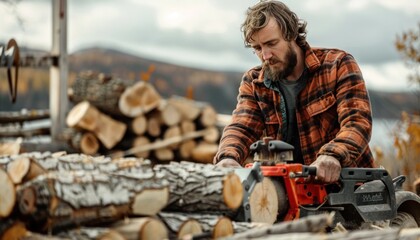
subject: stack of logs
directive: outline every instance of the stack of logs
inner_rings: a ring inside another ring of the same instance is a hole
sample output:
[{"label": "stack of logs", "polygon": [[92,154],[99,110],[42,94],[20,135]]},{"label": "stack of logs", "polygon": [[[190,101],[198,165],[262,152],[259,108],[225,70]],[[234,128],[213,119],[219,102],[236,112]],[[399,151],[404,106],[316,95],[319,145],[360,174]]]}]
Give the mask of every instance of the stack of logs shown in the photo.
[{"label": "stack of logs", "polygon": [[261,225],[242,222],[234,222],[230,216],[234,216],[242,202],[244,194],[241,181],[232,169],[221,168],[214,165],[189,162],[185,161],[154,165],[148,160],[136,158],[124,158],[114,159],[102,156],[95,157],[82,154],[68,154],[64,152],[50,153],[32,152],[0,157],[0,232],[0,239],[168,239],[176,239],[188,235],[199,235],[211,238],[226,236]]},{"label": "stack of logs", "polygon": [[88,71],[81,73],[69,90],[69,98],[75,105],[68,114],[66,121],[70,128],[66,133],[66,138],[76,151],[89,155],[100,154],[106,155],[111,154],[115,157],[132,156],[154,160],[160,162],[164,161],[181,160],[192,161],[204,163],[211,163],[214,155],[217,150],[220,133],[216,126],[217,112],[210,104],[189,99],[184,97],[174,96],[164,99],[147,80],[134,83]]}]

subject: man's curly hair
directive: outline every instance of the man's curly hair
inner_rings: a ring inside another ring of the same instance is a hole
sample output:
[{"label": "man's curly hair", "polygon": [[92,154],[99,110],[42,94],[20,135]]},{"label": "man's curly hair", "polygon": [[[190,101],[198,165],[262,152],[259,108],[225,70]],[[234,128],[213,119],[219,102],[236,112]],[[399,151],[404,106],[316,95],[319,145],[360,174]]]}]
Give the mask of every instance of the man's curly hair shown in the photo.
[{"label": "man's curly hair", "polygon": [[272,0],[266,1],[261,1],[253,6],[248,8],[246,14],[246,18],[244,22],[241,26],[241,30],[243,33],[245,47],[250,47],[250,41],[252,40],[252,36],[267,25],[271,17],[274,17],[280,28],[283,34],[283,37],[288,41],[296,40],[297,45],[303,48],[306,44],[306,21],[299,19],[296,14],[289,9],[284,3],[278,1]]}]

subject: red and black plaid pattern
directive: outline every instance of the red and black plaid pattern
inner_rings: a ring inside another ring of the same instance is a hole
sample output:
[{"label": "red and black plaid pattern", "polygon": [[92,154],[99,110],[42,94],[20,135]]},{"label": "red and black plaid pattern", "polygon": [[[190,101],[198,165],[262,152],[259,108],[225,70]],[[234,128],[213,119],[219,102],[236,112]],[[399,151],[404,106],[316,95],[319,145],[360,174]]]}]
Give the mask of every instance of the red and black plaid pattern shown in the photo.
[{"label": "red and black plaid pattern", "polygon": [[[304,163],[308,165],[314,161],[319,154],[331,155],[337,158],[341,163],[343,167],[373,167],[374,163],[371,151],[368,145],[370,139],[372,127],[372,118],[369,97],[361,72],[353,56],[341,50],[331,49],[311,48],[307,44],[305,62],[311,76],[306,86],[299,95],[296,103],[298,127]],[[252,143],[265,136],[269,136],[281,140],[282,116],[280,112],[280,97],[278,93],[267,88],[263,81],[263,70],[259,67],[255,67],[244,74],[239,89],[237,105],[232,115],[232,123],[226,127],[221,139],[218,152],[215,157],[215,163],[225,158],[232,158],[242,164],[249,155],[249,148]]]}]

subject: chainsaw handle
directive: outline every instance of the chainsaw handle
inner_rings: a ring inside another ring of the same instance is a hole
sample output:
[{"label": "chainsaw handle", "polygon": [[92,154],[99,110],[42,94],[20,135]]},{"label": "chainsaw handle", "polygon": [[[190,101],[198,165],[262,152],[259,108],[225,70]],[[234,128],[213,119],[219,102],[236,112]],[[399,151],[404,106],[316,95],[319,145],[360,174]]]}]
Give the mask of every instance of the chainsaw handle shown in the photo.
[{"label": "chainsaw handle", "polygon": [[316,166],[309,166],[303,165],[302,168],[302,174],[304,174],[310,176],[316,176],[317,172],[317,170]]}]

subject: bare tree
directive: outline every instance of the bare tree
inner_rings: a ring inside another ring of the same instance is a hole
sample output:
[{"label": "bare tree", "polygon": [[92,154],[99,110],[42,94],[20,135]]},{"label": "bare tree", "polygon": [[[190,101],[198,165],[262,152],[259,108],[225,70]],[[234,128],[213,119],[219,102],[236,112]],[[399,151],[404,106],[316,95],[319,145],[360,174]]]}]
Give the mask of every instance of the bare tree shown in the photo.
[{"label": "bare tree", "polygon": [[397,51],[403,55],[406,65],[414,70],[413,75],[409,76],[410,82],[418,84],[420,87],[420,23],[419,21],[417,31],[416,29],[407,31],[402,33],[401,35],[397,35],[397,38],[395,44]]}]

